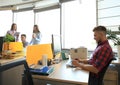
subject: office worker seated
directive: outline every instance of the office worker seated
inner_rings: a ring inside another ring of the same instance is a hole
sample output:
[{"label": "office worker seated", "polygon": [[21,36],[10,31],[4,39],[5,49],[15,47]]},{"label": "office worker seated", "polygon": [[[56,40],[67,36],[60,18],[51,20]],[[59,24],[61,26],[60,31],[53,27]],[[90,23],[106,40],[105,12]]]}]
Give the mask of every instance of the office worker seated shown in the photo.
[{"label": "office worker seated", "polygon": [[12,35],[15,39],[15,41],[19,41],[19,32],[17,32],[17,24],[15,23],[14,22],[11,26],[11,28],[8,32],[7,30],[7,34]]},{"label": "office worker seated", "polygon": [[106,70],[104,69],[107,69],[106,66],[109,65],[110,61],[113,59],[113,55],[112,48],[110,46],[106,36],[106,28],[103,26],[98,26],[93,29],[94,35],[94,39],[96,40],[97,44],[97,46],[93,53],[92,57],[90,57],[92,58],[88,60],[76,59],[72,61],[73,65],[74,65],[81,68],[81,69],[86,70],[90,72],[89,74],[89,78],[88,85],[103,85],[103,80],[104,74]]},{"label": "office worker seated", "polygon": [[30,45],[40,44],[41,38],[41,31],[40,33],[38,25],[34,25],[33,29],[33,33],[32,38],[30,42]]},{"label": "office worker seated", "polygon": [[26,41],[26,34],[21,34],[21,40],[24,48],[30,44]]}]

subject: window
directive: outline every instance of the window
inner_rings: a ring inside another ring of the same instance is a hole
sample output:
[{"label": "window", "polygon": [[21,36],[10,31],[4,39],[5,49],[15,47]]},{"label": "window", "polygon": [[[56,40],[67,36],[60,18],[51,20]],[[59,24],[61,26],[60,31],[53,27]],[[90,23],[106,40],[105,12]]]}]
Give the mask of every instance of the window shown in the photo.
[{"label": "window", "polygon": [[5,35],[7,31],[11,29],[12,19],[12,13],[13,15],[12,11],[0,11],[0,29],[2,29],[0,32],[0,36],[4,36]]},{"label": "window", "polygon": [[62,31],[63,35],[62,33],[63,42],[62,40],[63,44],[63,48],[73,48],[82,46],[86,47],[90,50],[93,49],[91,50],[95,49],[96,44],[93,38],[93,33],[92,31],[93,29],[96,25],[96,2],[95,0],[91,0],[90,2],[87,0],[76,0],[74,1],[73,1],[65,3],[62,4]]},{"label": "window", "polygon": [[[19,34],[26,34],[27,38],[27,41],[31,42],[29,41],[32,39],[32,35],[34,22],[34,15],[33,11],[25,11],[23,12],[15,12],[14,16],[15,14],[14,18],[15,20],[14,21],[17,25],[17,31],[21,33]],[[20,38],[20,37],[19,36],[19,38]],[[20,39],[19,40],[20,42]]]},{"label": "window", "polygon": [[42,34],[42,39],[41,43],[51,43],[51,38],[52,34],[60,35],[60,9],[58,9],[60,8],[51,10],[39,12],[36,13],[36,24],[38,24],[41,32]]},{"label": "window", "polygon": [[[103,25],[107,27],[107,29],[111,29],[113,31],[118,31],[118,28],[120,24],[119,21],[120,23],[120,11],[119,13],[120,5],[120,0],[102,0],[98,2],[98,25]],[[117,46],[114,46],[113,42],[109,40],[110,44],[115,52],[117,50],[116,47]]]}]

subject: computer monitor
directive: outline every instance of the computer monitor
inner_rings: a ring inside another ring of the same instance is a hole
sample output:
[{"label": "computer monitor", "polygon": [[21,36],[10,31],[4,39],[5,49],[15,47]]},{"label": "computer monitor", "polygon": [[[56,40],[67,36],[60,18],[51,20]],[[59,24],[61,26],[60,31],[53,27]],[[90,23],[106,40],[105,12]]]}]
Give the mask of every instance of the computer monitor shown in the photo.
[{"label": "computer monitor", "polygon": [[61,54],[61,47],[62,49],[61,42],[61,36],[59,35],[53,35],[52,33],[52,44],[53,56],[54,57],[59,54]]},{"label": "computer monitor", "polygon": [[0,54],[2,51],[4,41],[4,37],[2,35],[0,38]]}]

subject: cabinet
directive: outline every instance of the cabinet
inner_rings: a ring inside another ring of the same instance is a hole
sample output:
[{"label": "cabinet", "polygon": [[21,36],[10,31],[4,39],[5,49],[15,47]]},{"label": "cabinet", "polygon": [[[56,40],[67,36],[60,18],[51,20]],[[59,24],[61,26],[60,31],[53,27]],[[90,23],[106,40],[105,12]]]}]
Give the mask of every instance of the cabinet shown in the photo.
[{"label": "cabinet", "polygon": [[24,66],[22,65],[15,67],[7,70],[0,73],[0,85],[22,85],[22,76],[24,68]]},{"label": "cabinet", "polygon": [[108,69],[106,72],[105,76],[104,77],[104,85],[118,85],[118,74],[117,70],[112,70]]}]

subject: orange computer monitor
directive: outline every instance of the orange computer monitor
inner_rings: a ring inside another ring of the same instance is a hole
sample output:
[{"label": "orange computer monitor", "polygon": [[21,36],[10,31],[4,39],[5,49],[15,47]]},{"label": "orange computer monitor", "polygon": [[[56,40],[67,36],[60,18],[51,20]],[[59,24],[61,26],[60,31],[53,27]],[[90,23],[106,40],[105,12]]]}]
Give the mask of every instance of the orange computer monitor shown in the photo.
[{"label": "orange computer monitor", "polygon": [[38,61],[41,60],[43,55],[47,55],[48,60],[49,59],[52,59],[53,58],[52,47],[51,49],[51,44],[41,44],[37,45],[31,45],[27,47],[26,52],[26,60],[28,64],[29,65],[34,64],[38,64]]}]

